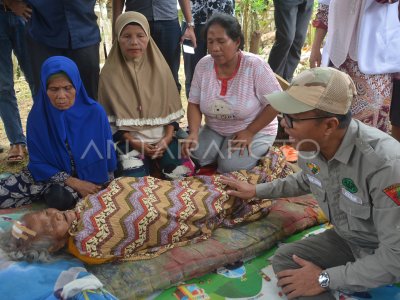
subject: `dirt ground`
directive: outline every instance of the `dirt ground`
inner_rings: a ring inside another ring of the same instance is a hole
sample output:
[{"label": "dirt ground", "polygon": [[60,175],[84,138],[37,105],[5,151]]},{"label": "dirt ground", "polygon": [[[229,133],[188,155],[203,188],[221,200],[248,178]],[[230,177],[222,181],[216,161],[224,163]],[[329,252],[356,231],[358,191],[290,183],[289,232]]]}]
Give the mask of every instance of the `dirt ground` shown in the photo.
[{"label": "dirt ground", "polygon": [[[26,122],[28,114],[32,106],[33,101],[30,92],[29,87],[24,78],[25,77],[21,77],[15,80],[15,85],[14,85],[20,113],[21,119],[25,133]],[[0,122],[0,147],[4,149],[3,153],[0,153],[0,173],[5,172],[12,172],[20,170],[26,163],[8,163],[5,161],[9,147],[9,142],[6,135],[3,122]]]},{"label": "dirt ground", "polygon": [[[27,118],[33,102],[28,85],[25,80],[23,76],[15,80],[15,89],[22,123],[25,133],[26,131],[26,124]],[[25,166],[27,162],[14,163],[10,163],[6,162],[7,153],[9,148],[9,143],[5,133],[4,126],[2,122],[0,122],[0,146],[4,149],[3,153],[0,153],[0,173],[5,172],[16,172]],[[185,80],[183,64],[183,58],[181,61],[179,73],[180,82],[182,86],[181,97],[183,107],[186,109],[187,105],[187,101],[185,91]],[[307,63],[310,51],[306,48],[303,48],[303,54],[299,65],[295,73],[296,74],[303,70],[307,67]],[[186,127],[187,123],[186,116],[180,122],[182,127]],[[266,57],[268,53],[262,53]]]}]

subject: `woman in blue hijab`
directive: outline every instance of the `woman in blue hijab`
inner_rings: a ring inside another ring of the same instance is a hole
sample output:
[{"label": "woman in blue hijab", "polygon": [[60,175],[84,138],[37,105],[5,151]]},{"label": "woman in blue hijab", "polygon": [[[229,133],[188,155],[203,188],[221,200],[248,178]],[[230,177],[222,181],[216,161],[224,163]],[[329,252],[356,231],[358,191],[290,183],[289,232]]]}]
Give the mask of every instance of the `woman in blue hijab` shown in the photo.
[{"label": "woman in blue hijab", "polygon": [[110,126],[103,108],[95,101],[88,96],[84,87],[76,64],[70,59],[60,56],[55,56],[48,59],[43,63],[41,73],[41,85],[37,94],[34,99],[34,104],[28,117],[27,126],[27,142],[29,154],[29,161],[28,168],[19,173],[0,181],[0,208],[16,207],[43,198],[48,206],[63,210],[73,207],[79,198],[97,192],[112,178],[112,174],[116,167],[116,159]]}]

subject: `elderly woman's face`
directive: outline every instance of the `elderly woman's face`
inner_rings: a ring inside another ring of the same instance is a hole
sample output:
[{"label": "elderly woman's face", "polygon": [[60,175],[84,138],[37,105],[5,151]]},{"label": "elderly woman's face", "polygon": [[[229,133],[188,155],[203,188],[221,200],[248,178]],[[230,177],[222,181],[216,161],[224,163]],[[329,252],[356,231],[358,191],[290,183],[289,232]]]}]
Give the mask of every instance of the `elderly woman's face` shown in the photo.
[{"label": "elderly woman's face", "polygon": [[125,58],[130,59],[140,58],[146,51],[149,40],[149,38],[141,26],[129,24],[122,30],[120,37],[118,41],[120,46],[121,51]]},{"label": "elderly woman's face", "polygon": [[[76,213],[72,210],[68,211],[61,211],[51,208],[43,210],[28,214],[23,218],[23,221],[26,226],[37,233],[36,239],[45,236],[51,238],[57,245],[57,242],[61,242],[62,247],[65,243],[65,242],[69,235],[68,231],[71,226],[73,221],[77,219]],[[59,249],[53,249],[55,251]]]},{"label": "elderly woman's face", "polygon": [[207,47],[209,52],[217,65],[223,65],[232,61],[238,53],[238,49],[240,44],[240,40],[235,41],[230,38],[227,34],[225,30],[222,26],[218,24],[214,24],[209,27],[207,33]]},{"label": "elderly woman's face", "polygon": [[66,110],[72,107],[75,101],[76,94],[76,90],[67,76],[60,74],[55,77],[50,79],[47,85],[47,94],[49,98],[52,105],[56,108],[60,110]]}]

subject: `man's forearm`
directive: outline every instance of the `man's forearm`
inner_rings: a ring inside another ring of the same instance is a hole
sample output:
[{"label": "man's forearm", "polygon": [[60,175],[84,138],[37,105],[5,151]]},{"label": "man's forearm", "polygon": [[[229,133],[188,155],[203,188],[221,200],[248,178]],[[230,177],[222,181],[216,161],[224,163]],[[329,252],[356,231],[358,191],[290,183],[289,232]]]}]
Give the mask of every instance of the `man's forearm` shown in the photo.
[{"label": "man's forearm", "polygon": [[258,198],[263,199],[268,198],[272,198],[291,197],[303,195],[310,193],[309,185],[302,176],[302,171],[288,176],[282,179],[277,179],[271,182],[259,184],[257,184],[256,189],[256,194]]},{"label": "man's forearm", "polygon": [[180,8],[181,6],[182,13],[185,19],[185,21],[190,22],[194,21],[192,19],[191,9],[189,0],[178,0],[179,2]]}]

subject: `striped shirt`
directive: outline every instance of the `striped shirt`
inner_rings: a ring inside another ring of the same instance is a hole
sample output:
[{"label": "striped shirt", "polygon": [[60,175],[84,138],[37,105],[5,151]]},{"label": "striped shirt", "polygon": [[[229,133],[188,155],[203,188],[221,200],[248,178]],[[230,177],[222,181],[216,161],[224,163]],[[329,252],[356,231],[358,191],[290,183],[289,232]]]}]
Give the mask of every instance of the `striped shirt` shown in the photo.
[{"label": "striped shirt", "polygon": [[[232,78],[223,80],[219,79],[215,71],[213,59],[209,54],[200,60],[196,67],[190,90],[189,103],[199,104],[201,112],[205,115],[206,124],[215,131],[224,136],[228,136],[246,128],[252,122],[268,103],[264,96],[271,93],[282,90],[267,62],[257,55],[245,52],[241,52],[241,61],[236,73]],[[278,123],[276,118],[259,132],[269,135],[276,135]]]}]

